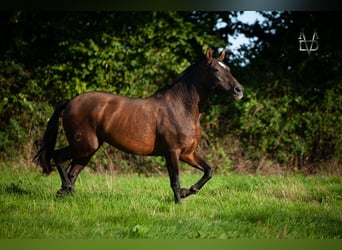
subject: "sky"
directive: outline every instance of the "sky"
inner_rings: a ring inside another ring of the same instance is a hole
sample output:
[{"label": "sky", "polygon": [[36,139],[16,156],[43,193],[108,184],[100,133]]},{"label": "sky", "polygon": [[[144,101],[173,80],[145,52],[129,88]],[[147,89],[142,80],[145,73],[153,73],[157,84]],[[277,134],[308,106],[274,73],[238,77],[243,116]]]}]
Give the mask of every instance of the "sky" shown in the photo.
[{"label": "sky", "polygon": [[[261,22],[265,19],[262,16],[255,11],[246,11],[242,13],[244,14],[238,16],[237,19],[244,23],[251,24],[255,23],[258,19],[259,22]],[[233,52],[238,50],[242,44],[247,44],[251,41],[242,34],[240,34],[236,37],[229,36],[228,38],[230,43],[232,43],[232,45],[227,48],[229,49]]]}]

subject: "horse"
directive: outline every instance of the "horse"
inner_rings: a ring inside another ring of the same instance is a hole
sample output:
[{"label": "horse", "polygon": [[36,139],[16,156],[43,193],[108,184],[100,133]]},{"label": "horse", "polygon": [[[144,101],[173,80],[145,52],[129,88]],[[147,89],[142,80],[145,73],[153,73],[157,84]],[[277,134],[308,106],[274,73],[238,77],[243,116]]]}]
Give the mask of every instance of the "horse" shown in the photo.
[{"label": "horse", "polygon": [[[243,96],[243,87],[231,73],[229,66],[223,62],[226,50],[222,51],[218,57],[214,58],[212,49],[208,48],[203,59],[185,69],[172,83],[158,90],[148,98],[133,98],[101,92],[87,92],[79,95],[70,100],[62,102],[56,106],[53,114],[48,122],[41,146],[34,159],[42,168],[44,173],[48,174],[53,171],[52,160],[59,173],[62,185],[56,194],[62,196],[73,193],[77,177],[103,143],[107,143],[124,152],[132,154],[150,156],[161,156],[165,158],[171,187],[173,191],[175,204],[180,204],[182,198],[195,194],[212,178],[213,170],[197,151],[201,136],[200,118],[210,94],[217,87],[228,93],[236,100],[240,100]],[[189,189],[180,187],[179,170],[179,160],[203,172],[203,176],[193,185]],[[62,119],[62,123],[69,146],[59,149],[55,149],[60,116]],[[67,167],[63,166],[66,161],[70,161]]]}]

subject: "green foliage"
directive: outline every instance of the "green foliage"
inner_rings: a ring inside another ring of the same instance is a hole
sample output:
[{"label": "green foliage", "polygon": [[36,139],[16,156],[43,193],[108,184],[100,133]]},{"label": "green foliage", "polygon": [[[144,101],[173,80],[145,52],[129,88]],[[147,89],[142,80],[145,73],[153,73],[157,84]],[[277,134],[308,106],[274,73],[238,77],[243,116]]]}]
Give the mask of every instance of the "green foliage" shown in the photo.
[{"label": "green foliage", "polygon": [[4,159],[11,157],[17,157],[26,154],[30,155],[33,149],[28,149],[38,138],[37,132],[40,134],[40,127],[45,125],[50,114],[53,109],[44,103],[39,102],[42,90],[38,83],[38,80],[32,78],[33,74],[22,65],[9,60],[1,61],[0,59],[0,80],[1,84],[0,93],[1,98],[0,105],[0,158]]},{"label": "green foliage", "polygon": [[[296,170],[302,170],[313,172],[320,170],[323,162],[329,162],[333,161],[340,162],[342,153],[341,148],[341,139],[342,131],[340,127],[335,125],[341,123],[341,109],[342,105],[341,92],[341,84],[337,84],[326,91],[323,97],[318,90],[314,96],[311,91],[299,93],[294,90],[290,90],[288,85],[286,91],[275,96],[275,88],[245,89],[245,98],[240,102],[232,102],[221,105],[215,105],[203,119],[208,128],[210,141],[216,140],[212,138],[222,135],[229,141],[224,147],[227,152],[233,147],[229,157],[238,155],[240,149],[245,160],[253,160],[255,170],[259,162],[267,158]],[[234,139],[226,134],[235,135],[243,145],[233,145]],[[275,81],[274,86],[284,85],[285,83]],[[215,148],[215,153],[218,154],[219,150]],[[221,141],[220,145],[225,144]],[[233,148],[238,146],[237,150]]]}]

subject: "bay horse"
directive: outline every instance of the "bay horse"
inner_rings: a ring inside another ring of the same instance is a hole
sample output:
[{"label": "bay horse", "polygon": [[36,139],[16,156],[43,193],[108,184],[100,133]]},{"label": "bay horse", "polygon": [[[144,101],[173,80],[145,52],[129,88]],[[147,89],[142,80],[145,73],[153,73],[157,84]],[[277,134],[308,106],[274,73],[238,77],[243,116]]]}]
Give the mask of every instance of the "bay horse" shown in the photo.
[{"label": "bay horse", "polygon": [[[243,88],[231,73],[229,67],[222,62],[226,53],[225,49],[216,59],[212,55],[212,49],[210,48],[206,51],[204,59],[190,66],[174,80],[172,84],[158,90],[150,97],[142,99],[125,97],[101,92],[90,92],[81,94],[68,101],[63,102],[58,105],[48,123],[41,146],[35,158],[46,174],[52,171],[51,159],[53,160],[60,176],[62,184],[56,195],[65,195],[73,192],[76,178],[102,144],[105,142],[127,153],[140,155],[163,156],[165,159],[175,203],[180,204],[181,199],[198,192],[212,176],[212,169],[198,153],[196,149],[199,144],[201,135],[200,118],[212,90],[218,87],[230,94],[236,100],[240,100],[243,96]],[[200,180],[188,189],[180,187],[179,172],[179,160],[191,166],[204,172]],[[62,123],[69,146],[55,150],[59,117],[62,117]],[[70,161],[69,165],[65,168],[63,162]]]}]

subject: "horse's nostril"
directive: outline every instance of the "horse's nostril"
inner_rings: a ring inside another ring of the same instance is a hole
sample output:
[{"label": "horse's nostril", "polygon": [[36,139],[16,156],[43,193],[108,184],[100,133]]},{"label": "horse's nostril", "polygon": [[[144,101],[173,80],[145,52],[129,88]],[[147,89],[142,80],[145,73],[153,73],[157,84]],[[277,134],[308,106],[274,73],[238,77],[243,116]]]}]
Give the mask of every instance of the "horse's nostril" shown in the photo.
[{"label": "horse's nostril", "polygon": [[236,93],[239,93],[243,90],[239,87],[235,87],[234,90]]}]

